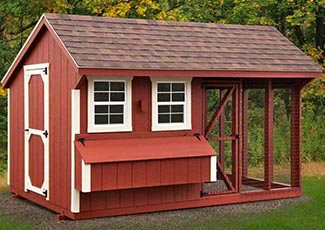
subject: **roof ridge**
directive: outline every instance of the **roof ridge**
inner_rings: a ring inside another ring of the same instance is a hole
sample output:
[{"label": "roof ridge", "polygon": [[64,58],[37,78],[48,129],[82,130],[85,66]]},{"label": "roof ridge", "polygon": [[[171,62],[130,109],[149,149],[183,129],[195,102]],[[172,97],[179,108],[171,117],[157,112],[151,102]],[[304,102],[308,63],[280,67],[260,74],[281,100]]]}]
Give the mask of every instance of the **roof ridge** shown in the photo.
[{"label": "roof ridge", "polygon": [[204,27],[211,28],[239,29],[250,30],[260,29],[270,30],[274,30],[279,32],[274,26],[266,25],[254,25],[232,24],[228,24],[208,22],[181,21],[163,20],[146,19],[130,18],[107,17],[101,16],[80,15],[74,14],[65,14],[49,13],[45,13],[44,16],[50,20],[61,19],[70,20],[77,19],[81,21],[89,21],[91,18],[91,21],[96,21],[101,22],[105,21],[116,22],[120,24],[132,24],[166,26],[176,26],[185,27],[189,26],[202,28],[202,24]]}]

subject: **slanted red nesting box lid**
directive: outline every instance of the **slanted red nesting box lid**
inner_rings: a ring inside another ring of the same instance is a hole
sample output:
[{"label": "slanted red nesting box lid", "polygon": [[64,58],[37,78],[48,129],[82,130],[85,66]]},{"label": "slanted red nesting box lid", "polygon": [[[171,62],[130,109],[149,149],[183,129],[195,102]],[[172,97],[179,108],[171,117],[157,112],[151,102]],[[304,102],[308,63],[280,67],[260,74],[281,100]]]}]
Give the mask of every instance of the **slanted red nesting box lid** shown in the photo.
[{"label": "slanted red nesting box lid", "polygon": [[179,137],[171,137],[149,138],[126,139],[108,140],[86,140],[83,145],[80,141],[75,141],[75,145],[85,163],[96,163],[115,162],[130,161],[153,160],[157,159],[180,158],[198,157],[207,156],[214,156],[217,154],[203,136],[198,137],[192,136],[183,136]]}]

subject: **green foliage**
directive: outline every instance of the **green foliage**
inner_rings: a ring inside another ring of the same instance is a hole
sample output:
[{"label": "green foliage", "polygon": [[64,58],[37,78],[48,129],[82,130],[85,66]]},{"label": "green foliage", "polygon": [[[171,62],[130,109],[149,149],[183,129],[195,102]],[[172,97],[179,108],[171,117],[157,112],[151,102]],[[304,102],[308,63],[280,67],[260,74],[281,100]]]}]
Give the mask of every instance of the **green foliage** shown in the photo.
[{"label": "green foliage", "polygon": [[7,111],[7,98],[4,96],[0,96],[0,175],[2,175],[6,170],[7,166],[6,161],[7,163],[7,150],[6,152],[7,146],[7,115],[6,117]]}]

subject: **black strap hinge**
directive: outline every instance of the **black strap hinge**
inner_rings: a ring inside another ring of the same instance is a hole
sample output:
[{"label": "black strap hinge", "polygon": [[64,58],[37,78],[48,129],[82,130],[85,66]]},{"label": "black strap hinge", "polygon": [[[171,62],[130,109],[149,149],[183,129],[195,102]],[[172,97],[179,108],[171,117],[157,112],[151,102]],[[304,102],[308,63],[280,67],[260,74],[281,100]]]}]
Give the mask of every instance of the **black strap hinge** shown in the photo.
[{"label": "black strap hinge", "polygon": [[45,67],[43,72],[44,72],[46,76],[48,73],[48,69],[49,68]]},{"label": "black strap hinge", "polygon": [[43,133],[43,134],[45,137],[46,139],[48,136],[48,131],[46,129]]},{"label": "black strap hinge", "polygon": [[198,133],[194,133],[194,135],[197,139],[201,141],[200,134]]},{"label": "black strap hinge", "polygon": [[85,138],[78,138],[78,142],[80,142],[84,147],[85,145]]},{"label": "black strap hinge", "polygon": [[48,191],[47,190],[43,190],[43,192],[42,192],[47,199],[48,193]]}]

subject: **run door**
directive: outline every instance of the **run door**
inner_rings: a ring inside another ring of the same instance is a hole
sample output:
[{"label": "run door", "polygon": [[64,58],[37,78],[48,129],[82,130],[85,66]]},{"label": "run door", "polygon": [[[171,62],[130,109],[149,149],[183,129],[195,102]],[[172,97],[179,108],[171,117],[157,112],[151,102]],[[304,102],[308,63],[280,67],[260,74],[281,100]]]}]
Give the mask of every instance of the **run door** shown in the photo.
[{"label": "run door", "polygon": [[25,190],[26,192],[30,191],[39,194],[49,200],[49,64],[38,64],[36,65],[30,65],[24,66],[24,104],[25,112],[24,116],[25,132],[25,171],[24,175],[25,179]]},{"label": "run door", "polygon": [[240,98],[241,84],[242,83],[234,81],[230,82],[225,82],[214,80],[205,83],[204,87],[206,95],[205,102],[206,113],[205,137],[215,149],[217,153],[217,182],[205,184],[203,194],[208,195],[215,195],[229,193],[238,193],[240,186],[240,171],[239,169],[241,152],[240,147],[241,136],[240,138],[241,128]]}]

